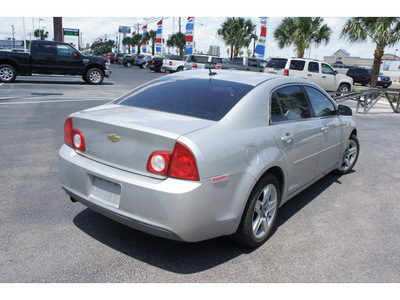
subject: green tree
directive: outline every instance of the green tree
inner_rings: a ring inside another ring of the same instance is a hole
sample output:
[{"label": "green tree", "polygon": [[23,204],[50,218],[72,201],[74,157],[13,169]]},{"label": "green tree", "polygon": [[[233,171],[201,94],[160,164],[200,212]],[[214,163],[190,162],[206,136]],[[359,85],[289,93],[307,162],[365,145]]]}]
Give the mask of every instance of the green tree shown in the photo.
[{"label": "green tree", "polygon": [[327,44],[329,42],[332,31],[328,25],[323,23],[324,19],[320,17],[286,17],[274,32],[274,39],[278,41],[278,45],[281,49],[287,46],[294,45],[297,53],[297,57],[301,58],[304,57],[305,50],[310,48],[313,43],[317,46],[323,43]]},{"label": "green tree", "polygon": [[156,31],[152,30],[151,29],[148,33],[150,43],[151,41],[152,49],[152,54],[154,57],[155,52],[156,36]]},{"label": "green tree", "polygon": [[46,32],[42,29],[41,28],[39,32],[39,29],[37,29],[34,31],[34,35],[35,37],[40,39],[41,40],[46,40],[48,37],[49,33],[47,30]]},{"label": "green tree", "polygon": [[125,37],[124,39],[123,37],[122,43],[124,46],[128,46],[128,51],[129,55],[131,53],[130,48],[131,50],[131,45],[134,45],[133,40],[133,38],[131,37]]},{"label": "green tree", "polygon": [[171,36],[167,41],[167,46],[170,47],[177,47],[180,55],[182,56],[185,55],[186,37],[182,32],[179,32],[172,35]]},{"label": "green tree", "polygon": [[396,17],[353,17],[346,22],[341,33],[340,38],[345,38],[352,43],[357,42],[364,42],[370,39],[377,45],[374,54],[374,59],[371,74],[371,80],[370,84],[372,87],[376,87],[382,58],[386,46],[394,46],[400,39],[400,18]]},{"label": "green tree", "polygon": [[112,52],[112,49],[115,42],[112,40],[107,40],[109,41],[101,42],[95,42],[91,45],[91,49],[93,49],[94,50],[96,54],[104,54]]},{"label": "green tree", "polygon": [[141,52],[141,51],[142,35],[138,33],[133,36],[132,39],[132,44],[133,46],[137,46],[137,52],[138,56]]},{"label": "green tree", "polygon": [[218,30],[217,34],[222,37],[226,45],[230,47],[231,59],[235,56],[238,56],[241,48],[247,48],[253,38],[253,33],[256,26],[250,19],[238,18],[232,17],[228,17]]}]

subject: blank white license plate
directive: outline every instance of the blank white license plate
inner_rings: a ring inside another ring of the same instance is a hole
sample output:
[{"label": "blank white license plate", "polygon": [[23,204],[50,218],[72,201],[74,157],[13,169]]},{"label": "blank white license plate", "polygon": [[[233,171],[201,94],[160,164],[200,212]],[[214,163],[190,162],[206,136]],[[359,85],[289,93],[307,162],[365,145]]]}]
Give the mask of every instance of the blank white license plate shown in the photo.
[{"label": "blank white license plate", "polygon": [[92,185],[90,197],[95,200],[111,206],[117,208],[119,207],[120,201],[121,187],[119,184],[94,176],[90,176],[91,178]]}]

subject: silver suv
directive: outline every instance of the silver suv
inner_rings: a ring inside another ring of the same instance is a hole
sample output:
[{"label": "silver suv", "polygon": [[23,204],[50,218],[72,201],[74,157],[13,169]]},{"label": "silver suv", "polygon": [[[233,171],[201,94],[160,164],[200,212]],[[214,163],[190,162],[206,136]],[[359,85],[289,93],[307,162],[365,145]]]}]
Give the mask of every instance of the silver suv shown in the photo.
[{"label": "silver suv", "polygon": [[353,87],[353,78],[340,74],[327,63],[311,59],[297,58],[273,58],[269,60],[264,72],[269,73],[286,76],[290,76],[307,79],[317,84],[327,91],[342,92],[351,91]]}]

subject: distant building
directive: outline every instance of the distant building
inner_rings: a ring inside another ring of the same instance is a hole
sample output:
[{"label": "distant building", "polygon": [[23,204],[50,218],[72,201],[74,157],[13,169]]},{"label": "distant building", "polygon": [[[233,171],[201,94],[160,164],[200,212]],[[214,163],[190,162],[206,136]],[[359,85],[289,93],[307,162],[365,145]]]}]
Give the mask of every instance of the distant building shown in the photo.
[{"label": "distant building", "polygon": [[351,57],[349,53],[344,49],[340,49],[334,53],[333,56],[324,56],[323,61],[333,65],[336,63],[341,62],[345,67],[350,66],[368,67],[372,67],[373,61],[373,59],[369,59],[357,57]]},{"label": "distant building", "polygon": [[209,46],[209,55],[211,55],[220,56],[220,46]]},{"label": "distant building", "polygon": [[394,54],[384,54],[382,57],[382,61],[399,61],[400,59],[400,57]]},{"label": "distant building", "polygon": [[0,49],[10,50],[11,49],[24,49],[23,42],[23,40],[0,40]]}]

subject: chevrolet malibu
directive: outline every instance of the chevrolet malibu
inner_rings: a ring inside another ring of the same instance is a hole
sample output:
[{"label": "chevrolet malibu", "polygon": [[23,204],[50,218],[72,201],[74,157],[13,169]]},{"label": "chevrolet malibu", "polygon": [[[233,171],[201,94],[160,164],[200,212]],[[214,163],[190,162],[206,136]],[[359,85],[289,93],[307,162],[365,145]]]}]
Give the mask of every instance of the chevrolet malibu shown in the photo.
[{"label": "chevrolet malibu", "polygon": [[161,237],[189,242],[195,242],[225,235],[248,247],[256,247],[265,242],[274,224],[280,206],[330,172],[346,175],[354,166],[360,153],[355,122],[350,108],[342,105],[337,106],[327,93],[314,83],[302,79],[259,73],[220,70],[216,72],[197,70],[176,73],[154,80],[107,104],[74,113],[67,118],[64,129],[64,143],[59,152],[59,167],[62,186],[73,202],[78,201],[92,209],[130,227]]}]

